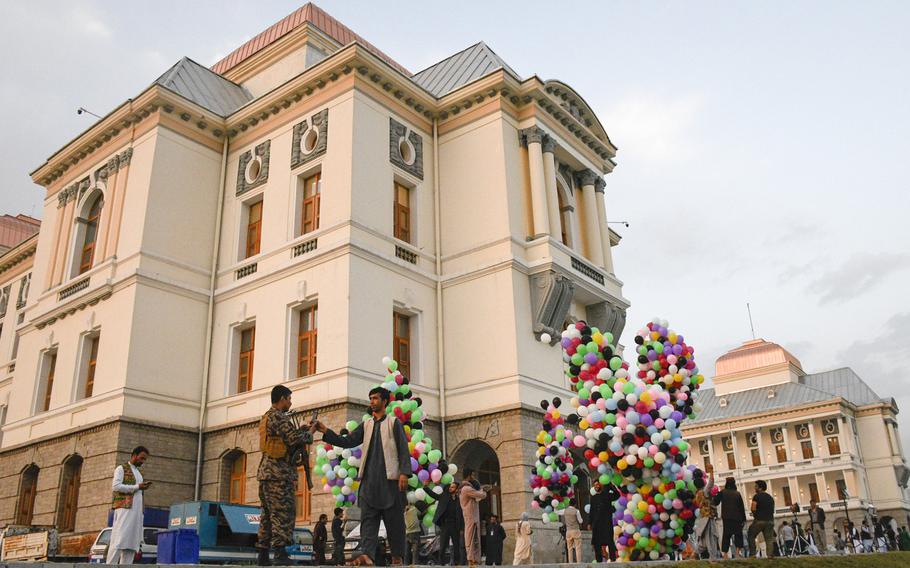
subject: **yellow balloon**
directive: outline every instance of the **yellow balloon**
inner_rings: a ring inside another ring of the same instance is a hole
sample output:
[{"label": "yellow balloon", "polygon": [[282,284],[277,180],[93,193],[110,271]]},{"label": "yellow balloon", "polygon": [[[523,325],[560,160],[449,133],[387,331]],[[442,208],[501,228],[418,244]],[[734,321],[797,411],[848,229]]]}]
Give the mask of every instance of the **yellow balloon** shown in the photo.
[{"label": "yellow balloon", "polygon": [[604,340],[604,336],[599,332],[592,334],[592,340],[599,345],[602,345]]},{"label": "yellow balloon", "polygon": [[554,410],[551,414],[554,419],[558,419],[560,417],[560,413],[558,410]]},{"label": "yellow balloon", "polygon": [[585,419],[584,419],[579,422],[579,427],[583,430],[587,430],[585,429],[589,428],[589,424],[587,420]]},{"label": "yellow balloon", "polygon": [[603,451],[598,454],[598,459],[602,462],[607,462],[609,458],[609,454],[605,451]]},{"label": "yellow balloon", "polygon": [[627,462],[624,460],[619,460],[617,464],[617,468],[621,470],[625,470],[628,466]]},{"label": "yellow balloon", "polygon": [[648,507],[648,503],[645,501],[640,501],[638,504],[637,508],[641,511],[647,511]]},{"label": "yellow balloon", "polygon": [[676,344],[678,339],[678,335],[674,332],[671,331],[668,336],[668,340],[673,344]]}]

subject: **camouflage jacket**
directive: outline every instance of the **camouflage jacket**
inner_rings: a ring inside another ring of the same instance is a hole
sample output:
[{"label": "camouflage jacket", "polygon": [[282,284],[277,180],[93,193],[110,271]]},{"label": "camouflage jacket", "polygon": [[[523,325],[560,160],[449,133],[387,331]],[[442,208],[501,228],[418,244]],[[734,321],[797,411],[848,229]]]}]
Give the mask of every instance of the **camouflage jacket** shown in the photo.
[{"label": "camouflage jacket", "polygon": [[265,414],[266,422],[266,431],[269,436],[280,437],[288,449],[285,456],[280,458],[272,458],[263,453],[257,474],[257,480],[282,481],[295,482],[298,478],[297,468],[291,462],[294,447],[312,443],[314,437],[308,431],[296,429],[285,413],[271,407]]}]

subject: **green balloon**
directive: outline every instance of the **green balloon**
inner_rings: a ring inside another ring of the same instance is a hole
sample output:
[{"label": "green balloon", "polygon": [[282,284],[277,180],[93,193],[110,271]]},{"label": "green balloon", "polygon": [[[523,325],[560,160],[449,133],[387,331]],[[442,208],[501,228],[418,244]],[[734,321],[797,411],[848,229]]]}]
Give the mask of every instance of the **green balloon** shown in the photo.
[{"label": "green balloon", "polygon": [[422,522],[423,526],[430,528],[433,524],[433,515],[428,514],[423,517]]},{"label": "green balloon", "polygon": [[415,475],[411,475],[408,479],[408,485],[413,488],[417,488],[419,485],[419,480],[416,474]]},{"label": "green balloon", "polygon": [[578,392],[579,398],[585,399],[589,399],[590,397],[590,393],[589,389],[582,387]]},{"label": "green balloon", "polygon": [[623,393],[629,395],[627,394],[632,394],[635,390],[635,386],[632,382],[628,382],[623,385]]},{"label": "green balloon", "polygon": [[351,421],[346,422],[345,427],[349,432],[351,432],[357,428],[357,422],[353,420],[349,420]]},{"label": "green balloon", "polygon": [[612,357],[609,364],[611,369],[611,370],[615,371],[621,368],[622,364],[622,359],[619,357],[614,357],[616,356]]},{"label": "green balloon", "polygon": [[604,335],[606,343],[612,345],[613,345],[614,335],[610,332],[606,332]]},{"label": "green balloon", "polygon": [[428,458],[430,462],[435,464],[438,463],[441,458],[441,453],[442,452],[437,449],[433,449],[435,450],[431,450],[428,454]]},{"label": "green balloon", "polygon": [[398,369],[398,365],[397,361],[393,360],[392,360],[388,366],[388,369],[393,373]]},{"label": "green balloon", "polygon": [[612,425],[616,423],[616,415],[611,413],[607,413],[605,419],[606,423]]},{"label": "green balloon", "polygon": [[584,362],[584,360],[583,355],[576,352],[571,358],[571,362],[575,365],[577,366],[581,366]]},{"label": "green balloon", "polygon": [[422,465],[426,464],[428,461],[427,453],[426,455],[425,453],[420,455],[418,459],[418,462]]},{"label": "green balloon", "polygon": [[413,411],[411,415],[412,421],[420,421],[423,416],[423,412],[419,409]]},{"label": "green balloon", "polygon": [[663,353],[664,349],[663,343],[655,342],[654,346],[654,350],[659,354]]},{"label": "green balloon", "polygon": [[333,486],[331,489],[333,495],[339,495],[341,492],[341,487],[337,486]]},{"label": "green balloon", "polygon": [[602,485],[606,485],[610,483],[611,477],[607,474],[601,474],[599,478],[599,480]]},{"label": "green balloon", "polygon": [[597,343],[593,341],[590,341],[586,346],[587,352],[595,353],[599,351]]},{"label": "green balloon", "polygon": [[453,481],[453,476],[447,473],[442,475],[441,481],[443,485],[448,485],[452,483]]}]

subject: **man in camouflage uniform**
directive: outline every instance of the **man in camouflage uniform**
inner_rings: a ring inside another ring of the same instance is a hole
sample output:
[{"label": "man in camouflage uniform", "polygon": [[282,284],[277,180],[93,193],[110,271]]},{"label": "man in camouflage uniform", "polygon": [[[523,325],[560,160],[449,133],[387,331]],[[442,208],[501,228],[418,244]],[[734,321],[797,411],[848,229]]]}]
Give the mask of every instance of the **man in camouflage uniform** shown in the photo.
[{"label": "man in camouflage uniform", "polygon": [[291,391],[283,385],[277,385],[272,389],[271,396],[272,406],[262,417],[259,424],[261,460],[257,475],[259,483],[259,495],[262,511],[258,536],[258,566],[270,566],[269,549],[274,550],[275,565],[290,565],[286,547],[291,544],[295,518],[295,496],[298,476],[296,467],[291,461],[294,446],[312,443],[312,432],[296,429],[285,413],[291,408]]}]

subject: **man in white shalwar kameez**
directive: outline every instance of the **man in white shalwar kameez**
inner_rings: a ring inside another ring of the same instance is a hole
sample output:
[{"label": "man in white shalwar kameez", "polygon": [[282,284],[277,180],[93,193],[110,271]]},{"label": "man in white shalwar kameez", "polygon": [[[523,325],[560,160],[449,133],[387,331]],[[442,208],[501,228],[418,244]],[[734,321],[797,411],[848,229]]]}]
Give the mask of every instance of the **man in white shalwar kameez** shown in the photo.
[{"label": "man in white shalwar kameez", "polygon": [[139,446],[132,451],[130,460],[126,464],[120,465],[115,469],[112,487],[114,512],[112,530],[107,556],[107,564],[132,564],[142,541],[143,529],[143,493],[152,483],[144,481],[139,469],[145,463],[149,453],[145,447]]}]

